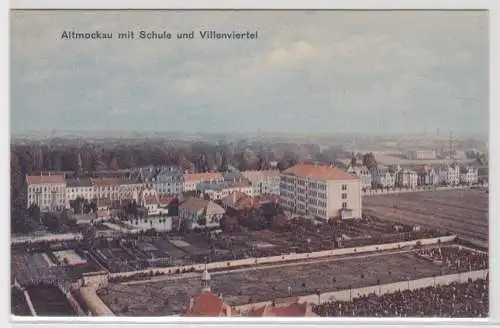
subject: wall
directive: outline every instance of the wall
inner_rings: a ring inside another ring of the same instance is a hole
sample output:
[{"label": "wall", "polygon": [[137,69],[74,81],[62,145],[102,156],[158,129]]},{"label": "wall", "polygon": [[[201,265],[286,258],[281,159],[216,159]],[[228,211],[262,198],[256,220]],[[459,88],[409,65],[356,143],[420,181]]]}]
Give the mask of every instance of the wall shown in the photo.
[{"label": "wall", "polygon": [[[207,263],[207,269],[217,269],[232,268],[240,266],[244,266],[300,260],[333,256],[355,254],[388,250],[392,250],[409,246],[414,246],[419,242],[423,245],[428,245],[437,244],[438,240],[444,243],[453,241],[456,237],[455,235],[436,238],[423,239],[396,243],[376,245],[371,245],[353,248],[344,248],[321,251],[309,253],[292,253],[280,256],[276,256],[257,258],[253,258],[221,262]],[[191,265],[163,268],[157,268],[127,272],[111,273],[109,278],[118,277],[125,277],[140,273],[157,272],[162,272],[168,274],[175,274],[176,269],[183,270],[188,270],[193,268],[197,271],[203,271],[206,264],[195,264]]]},{"label": "wall", "polygon": [[21,244],[29,242],[33,243],[45,241],[52,241],[50,242],[59,241],[79,240],[83,239],[83,235],[80,233],[75,234],[71,233],[65,234],[51,234],[39,236],[30,235],[14,237],[11,238],[11,244]]},{"label": "wall", "polygon": [[106,305],[97,295],[95,289],[91,287],[83,287],[78,291],[80,291],[82,298],[85,302],[91,313],[95,316],[114,316],[114,313]]},{"label": "wall", "polygon": [[84,316],[86,315],[84,311],[82,309],[79,304],[71,293],[71,292],[60,287],[58,288],[64,293],[70,304],[73,309],[79,316]]},{"label": "wall", "polygon": [[[349,301],[356,297],[373,293],[379,296],[381,295],[398,291],[409,290],[413,290],[438,285],[446,285],[455,282],[466,282],[470,277],[474,280],[481,278],[485,278],[489,270],[480,270],[462,273],[446,275],[419,279],[415,280],[397,282],[388,284],[376,285],[359,288],[343,290],[335,292],[322,293],[319,297],[315,294],[304,296],[298,298],[298,303],[309,302],[315,304],[332,301]],[[272,300],[268,301],[244,305],[235,307],[240,311],[245,312],[253,308],[271,304]]]}]

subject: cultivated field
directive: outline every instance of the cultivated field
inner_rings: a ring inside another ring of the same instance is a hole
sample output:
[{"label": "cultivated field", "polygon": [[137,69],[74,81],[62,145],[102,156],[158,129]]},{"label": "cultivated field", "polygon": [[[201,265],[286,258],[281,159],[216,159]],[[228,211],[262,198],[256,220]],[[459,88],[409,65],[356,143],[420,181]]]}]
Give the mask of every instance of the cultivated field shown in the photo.
[{"label": "cultivated field", "polygon": [[488,239],[488,194],[479,190],[452,190],[448,191],[435,191],[367,197],[363,198],[363,210],[364,214],[395,221],[405,224],[415,224],[430,228],[440,229],[458,234],[465,239],[478,240],[487,243]]},{"label": "cultivated field", "polygon": [[[288,297],[288,289],[290,285],[293,296],[312,294],[317,289],[323,292],[373,285],[450,273],[452,269],[419,258],[407,251],[395,251],[389,252],[365,255],[359,255],[338,259],[323,259],[302,264],[293,263],[289,264],[282,264],[212,273],[212,291],[216,293],[222,293],[224,300],[233,305],[238,305],[268,300],[272,299],[274,293],[278,297]],[[139,316],[173,315],[181,313],[189,302],[189,298],[200,290],[200,281],[198,275],[194,275],[190,278],[175,279],[135,284],[114,284],[109,286],[108,290],[99,290],[99,295],[116,315]]]}]

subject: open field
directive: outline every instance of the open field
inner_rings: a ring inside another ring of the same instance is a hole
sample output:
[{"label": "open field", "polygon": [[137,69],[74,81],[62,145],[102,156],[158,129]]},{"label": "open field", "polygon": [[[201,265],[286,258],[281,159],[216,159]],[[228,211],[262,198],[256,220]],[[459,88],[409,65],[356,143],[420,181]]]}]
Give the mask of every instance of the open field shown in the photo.
[{"label": "open field", "polygon": [[454,190],[450,191],[436,191],[367,197],[363,198],[363,210],[365,215],[372,215],[382,219],[386,219],[409,225],[415,224],[434,229],[440,229],[454,233],[465,239],[478,240],[487,243],[488,239],[488,194],[480,190]]},{"label": "open field", "polygon": [[[413,253],[406,250],[354,256],[341,258],[329,258],[299,264],[295,263],[274,265],[212,273],[212,290],[216,293],[222,293],[224,300],[232,305],[236,305],[269,300],[273,298],[273,287],[276,297],[287,297],[289,285],[294,296],[313,294],[317,288],[322,292],[332,291],[378,284],[426,277],[454,272],[450,267],[442,266],[418,257]],[[188,303],[190,297],[198,292],[200,287],[200,281],[198,276],[135,284],[111,284],[107,290],[100,290],[98,294],[116,315],[139,316],[174,315],[180,313]]]}]

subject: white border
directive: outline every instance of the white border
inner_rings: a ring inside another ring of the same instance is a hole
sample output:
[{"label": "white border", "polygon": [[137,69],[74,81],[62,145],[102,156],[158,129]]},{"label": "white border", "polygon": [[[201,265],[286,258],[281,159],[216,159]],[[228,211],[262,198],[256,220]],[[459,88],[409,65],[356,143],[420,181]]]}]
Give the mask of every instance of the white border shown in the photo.
[{"label": "white border", "polygon": [[[498,283],[495,256],[500,254],[494,236],[500,236],[500,224],[495,224],[495,206],[500,200],[493,187],[500,184],[500,152],[497,152],[498,128],[500,113],[496,110],[500,104],[495,92],[499,91],[499,70],[500,2],[496,0],[407,0],[403,1],[393,0],[267,0],[210,0],[143,0],[139,1],[125,0],[87,0],[71,3],[66,0],[10,0],[10,8],[17,9],[490,9],[490,15],[490,169],[490,256],[491,260],[490,301],[490,316],[489,323],[500,323],[500,283]],[[454,325],[468,327],[488,324],[486,320],[456,319],[378,319],[336,318],[304,319],[268,318],[261,320],[249,318],[212,318],[208,319],[173,317],[140,318],[111,318],[84,317],[78,318],[24,319],[20,321],[16,319],[16,327],[32,327],[39,323],[91,323],[95,326],[120,327],[125,324],[157,323],[182,323],[190,325],[203,324],[218,325],[235,324],[251,326],[265,324],[275,326],[282,324],[294,324],[298,327],[312,324],[319,325],[343,325],[348,324],[381,326],[396,325],[429,326]],[[2,235],[6,246],[9,242],[9,212],[10,204],[8,194],[10,185],[8,156],[3,156],[2,164],[2,182],[5,182],[0,201],[5,214],[2,221],[6,226]],[[0,54],[0,94],[7,118],[9,109],[8,94],[8,52],[3,50]],[[0,11],[0,40],[4,50],[8,49],[8,26],[7,22],[8,6],[6,11]],[[3,296],[2,303],[5,314],[4,318],[10,319],[10,308],[8,295]],[[4,140],[9,140],[9,119],[0,120],[3,126],[0,130],[4,135]],[[7,294],[10,266],[4,265],[6,279],[1,279],[6,285],[5,293]],[[5,259],[10,259],[9,247],[3,247]],[[0,145],[5,148],[5,155],[9,152],[10,145],[5,142]]]}]

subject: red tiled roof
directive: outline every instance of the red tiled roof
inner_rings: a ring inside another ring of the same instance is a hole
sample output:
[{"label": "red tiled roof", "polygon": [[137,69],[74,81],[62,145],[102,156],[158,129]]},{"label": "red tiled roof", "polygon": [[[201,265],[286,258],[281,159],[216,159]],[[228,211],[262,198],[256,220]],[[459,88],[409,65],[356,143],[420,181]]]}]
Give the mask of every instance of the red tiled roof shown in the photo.
[{"label": "red tiled roof", "polygon": [[111,178],[92,178],[92,183],[95,185],[99,186],[103,186],[118,185],[120,180],[119,179]]},{"label": "red tiled roof", "polygon": [[242,192],[234,192],[222,199],[222,203],[227,206],[237,209],[238,208],[240,209],[251,208],[255,207],[258,203],[255,199]]},{"label": "red tiled roof", "polygon": [[146,204],[152,204],[165,205],[169,205],[172,201],[174,199],[173,197],[163,196],[146,196],[144,199]]},{"label": "red tiled roof", "polygon": [[184,180],[187,181],[204,181],[219,180],[223,180],[223,178],[222,174],[215,172],[208,172],[206,173],[202,173],[184,174]]},{"label": "red tiled roof", "polygon": [[201,316],[214,317],[221,316],[221,314],[227,314],[225,310],[225,304],[221,299],[211,292],[206,291],[198,294],[194,296],[193,301],[192,307],[187,310],[184,316]]},{"label": "red tiled roof", "polygon": [[291,167],[282,173],[302,177],[308,177],[317,180],[329,181],[330,180],[360,180],[357,176],[346,172],[342,170],[331,166],[320,164],[298,164]]},{"label": "red tiled roof", "polygon": [[65,184],[66,182],[65,177],[62,175],[46,175],[44,176],[27,176],[26,179],[28,185],[45,184]]},{"label": "red tiled roof", "polygon": [[179,210],[186,210],[192,212],[197,212],[209,205],[210,201],[194,197],[189,198],[179,205]]}]

